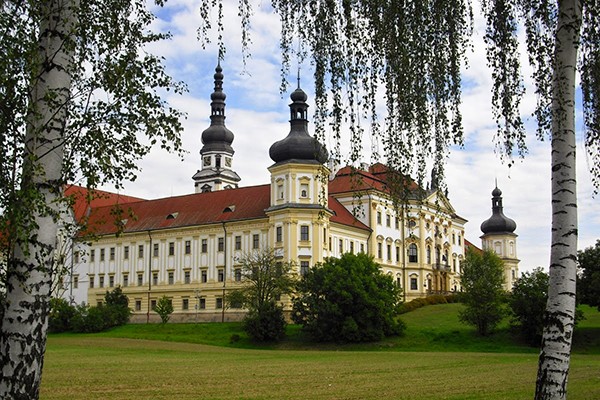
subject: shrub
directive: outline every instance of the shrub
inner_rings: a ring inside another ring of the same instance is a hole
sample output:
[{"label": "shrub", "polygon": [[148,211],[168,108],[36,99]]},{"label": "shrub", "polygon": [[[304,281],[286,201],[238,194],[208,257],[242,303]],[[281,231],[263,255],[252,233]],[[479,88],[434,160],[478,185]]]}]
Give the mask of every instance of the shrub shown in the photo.
[{"label": "shrub", "polygon": [[165,324],[169,321],[171,315],[174,310],[171,299],[166,296],[162,296],[157,302],[156,306],[154,311],[159,314],[162,323]]},{"label": "shrub", "polygon": [[346,253],[340,259],[328,258],[324,263],[309,270],[299,283],[296,296],[293,300],[293,308],[292,319],[303,326],[303,330],[317,341],[360,342],[381,340],[384,336],[399,335],[404,331],[404,324],[399,320],[400,290],[394,283],[391,277],[382,273],[372,257],[362,253],[357,255]]},{"label": "shrub", "polygon": [[273,302],[262,304],[259,308],[250,310],[243,322],[243,328],[252,340],[257,341],[276,341],[280,340],[285,336],[286,322],[284,317],[282,308]]},{"label": "shrub", "polygon": [[519,330],[529,344],[533,346],[539,345],[541,341],[543,326],[543,318],[547,303],[549,275],[540,268],[536,268],[531,272],[526,272],[515,282],[512,292],[509,297],[509,303],[512,317],[511,324]]},{"label": "shrub", "polygon": [[71,320],[76,315],[77,311],[76,307],[71,305],[65,299],[59,298],[52,298],[50,301],[50,310],[48,322],[49,324],[49,332],[58,333],[71,330]]},{"label": "shrub", "polygon": [[440,304],[453,303],[458,301],[458,297],[455,293],[450,295],[432,295],[425,298],[419,298],[409,301],[411,302],[402,303],[399,308],[399,313],[401,314],[409,312],[422,307],[426,305],[431,305]]}]

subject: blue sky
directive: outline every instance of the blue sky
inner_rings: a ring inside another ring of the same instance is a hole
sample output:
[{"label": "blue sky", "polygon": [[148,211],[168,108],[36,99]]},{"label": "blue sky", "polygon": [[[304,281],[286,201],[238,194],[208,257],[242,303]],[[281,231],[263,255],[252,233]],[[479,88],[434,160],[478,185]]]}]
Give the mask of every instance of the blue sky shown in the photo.
[{"label": "blue sky", "polygon": [[[485,64],[481,21],[477,19],[473,53],[469,55],[469,68],[464,71],[464,81],[469,83],[463,94],[462,108],[466,138],[465,149],[452,149],[448,160],[447,181],[450,199],[458,214],[469,220],[466,238],[480,247],[480,224],[491,215],[491,194],[496,178],[504,198],[505,214],[517,222],[518,250],[521,272],[540,266],[548,268],[550,242],[550,143],[535,140],[535,129],[530,116],[536,102],[532,89],[523,102],[523,116],[529,120],[528,142],[529,153],[524,160],[519,160],[510,168],[495,155],[492,140],[495,130],[491,112],[490,73]],[[279,94],[280,79],[279,21],[266,1],[253,2],[251,57],[244,66],[240,45],[240,24],[237,15],[237,0],[224,0],[225,22],[224,40],[228,50],[222,63],[225,76],[224,90],[227,95],[226,124],[234,133],[234,168],[242,179],[240,184],[244,186],[267,183],[269,179],[267,168],[272,162],[267,154],[272,143],[285,137],[289,131],[288,112],[289,95],[295,87],[295,75],[287,78],[293,82],[287,93]],[[215,41],[204,49],[196,39],[200,18],[199,11],[201,0],[168,0],[165,9],[160,10],[154,29],[172,32],[172,40],[154,46],[148,50],[165,57],[169,73],[188,84],[189,92],[183,96],[166,98],[170,104],[187,112],[188,118],[184,122],[183,145],[188,151],[183,162],[175,156],[156,150],[141,162],[142,171],[136,181],[125,185],[124,193],[149,199],[190,193],[194,191],[192,176],[200,166],[201,132],[209,126],[210,96],[213,90],[213,76],[218,56]],[[591,246],[600,236],[600,202],[592,197],[592,187],[580,134],[578,152],[578,182],[580,231],[579,248]],[[303,89],[308,93],[310,105],[313,95],[310,66],[301,64]],[[379,145],[366,136],[362,143],[367,149]],[[328,138],[326,145],[331,149],[334,143]],[[365,161],[371,161],[366,154]]]}]

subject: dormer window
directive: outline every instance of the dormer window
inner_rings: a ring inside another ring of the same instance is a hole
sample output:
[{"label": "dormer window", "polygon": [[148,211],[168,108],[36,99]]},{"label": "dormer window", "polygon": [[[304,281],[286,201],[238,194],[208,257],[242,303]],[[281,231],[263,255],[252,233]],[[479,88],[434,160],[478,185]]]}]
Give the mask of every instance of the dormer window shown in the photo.
[{"label": "dormer window", "polygon": [[301,184],[300,187],[300,197],[303,198],[308,198],[308,184]]}]

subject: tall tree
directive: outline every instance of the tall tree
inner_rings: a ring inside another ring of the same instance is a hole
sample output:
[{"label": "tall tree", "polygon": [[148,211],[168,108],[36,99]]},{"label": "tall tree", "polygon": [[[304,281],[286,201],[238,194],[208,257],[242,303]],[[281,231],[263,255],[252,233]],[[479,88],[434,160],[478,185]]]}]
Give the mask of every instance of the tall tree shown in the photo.
[{"label": "tall tree", "polygon": [[[404,1],[400,0],[318,0],[312,1],[272,0],[272,7],[281,15],[284,83],[294,54],[310,57],[315,67],[317,135],[323,137],[327,123],[332,122],[336,144],[331,154],[337,162],[340,158],[340,130],[343,122],[348,123],[351,134],[350,161],[360,159],[364,129],[359,121],[369,121],[368,133],[383,141],[388,165],[416,177],[419,184],[425,177],[425,162],[431,159],[440,180],[443,176],[443,166],[450,143],[462,143],[460,104],[460,68],[471,31],[472,11],[470,2],[461,0]],[[539,128],[537,134],[540,139],[549,138],[551,144],[552,198],[552,234],[549,293],[535,398],[565,398],[566,392],[575,309],[575,284],[577,241],[577,207],[575,161],[575,73],[580,70],[585,126],[585,138],[594,184],[600,187],[600,6],[597,1],[568,0],[562,1],[530,0],[481,0],[487,24],[488,61],[494,82],[492,104],[498,127],[495,143],[501,156],[511,162],[513,157],[526,154],[525,135],[519,107],[524,91],[521,74],[518,35],[519,22],[525,26],[526,47],[533,73],[538,102],[535,113]],[[381,128],[377,105],[378,93],[381,89],[386,103],[385,127]],[[239,1],[243,27],[247,27],[251,11],[247,1]],[[221,6],[222,0],[203,2],[202,15],[211,4]],[[295,47],[295,37],[299,37],[299,46]]]},{"label": "tall tree", "polygon": [[600,238],[596,243],[596,244],[578,252],[578,261],[580,273],[578,281],[578,290],[579,302],[585,304],[592,306],[597,306],[600,311]]},{"label": "tall tree", "polygon": [[166,75],[160,59],[146,52],[145,46],[168,36],[151,33],[148,28],[153,18],[142,0],[8,0],[0,3],[0,99],[0,211],[3,283],[6,289],[0,333],[0,398],[33,399],[38,397],[45,347],[52,276],[55,269],[55,252],[60,215],[68,204],[62,193],[65,184],[80,179],[90,188],[109,181],[121,187],[123,179],[135,179],[136,163],[157,142],[164,148],[180,151],[180,113],[168,107],[160,96],[164,90],[180,91],[184,88]]}]

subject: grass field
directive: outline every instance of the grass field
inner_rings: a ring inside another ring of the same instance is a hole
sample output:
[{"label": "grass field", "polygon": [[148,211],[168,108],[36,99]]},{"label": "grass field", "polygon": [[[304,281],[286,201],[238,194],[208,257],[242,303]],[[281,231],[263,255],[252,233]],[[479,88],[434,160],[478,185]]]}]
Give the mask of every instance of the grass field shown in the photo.
[{"label": "grass field", "polygon": [[[106,333],[93,335],[50,335],[48,342],[41,393],[41,399],[390,399],[519,399],[532,398],[537,364],[537,350],[516,343],[505,328],[490,338],[482,339],[475,336],[473,330],[458,323],[455,318],[459,305],[450,304],[426,307],[402,316],[408,327],[406,336],[375,344],[346,346],[332,345],[313,346],[309,344],[296,327],[291,327],[288,339],[278,346],[259,348],[244,337],[238,324],[130,325]],[[600,399],[600,313],[588,308],[576,334],[569,385],[569,399]],[[230,337],[238,333],[242,339],[230,344]]]}]

